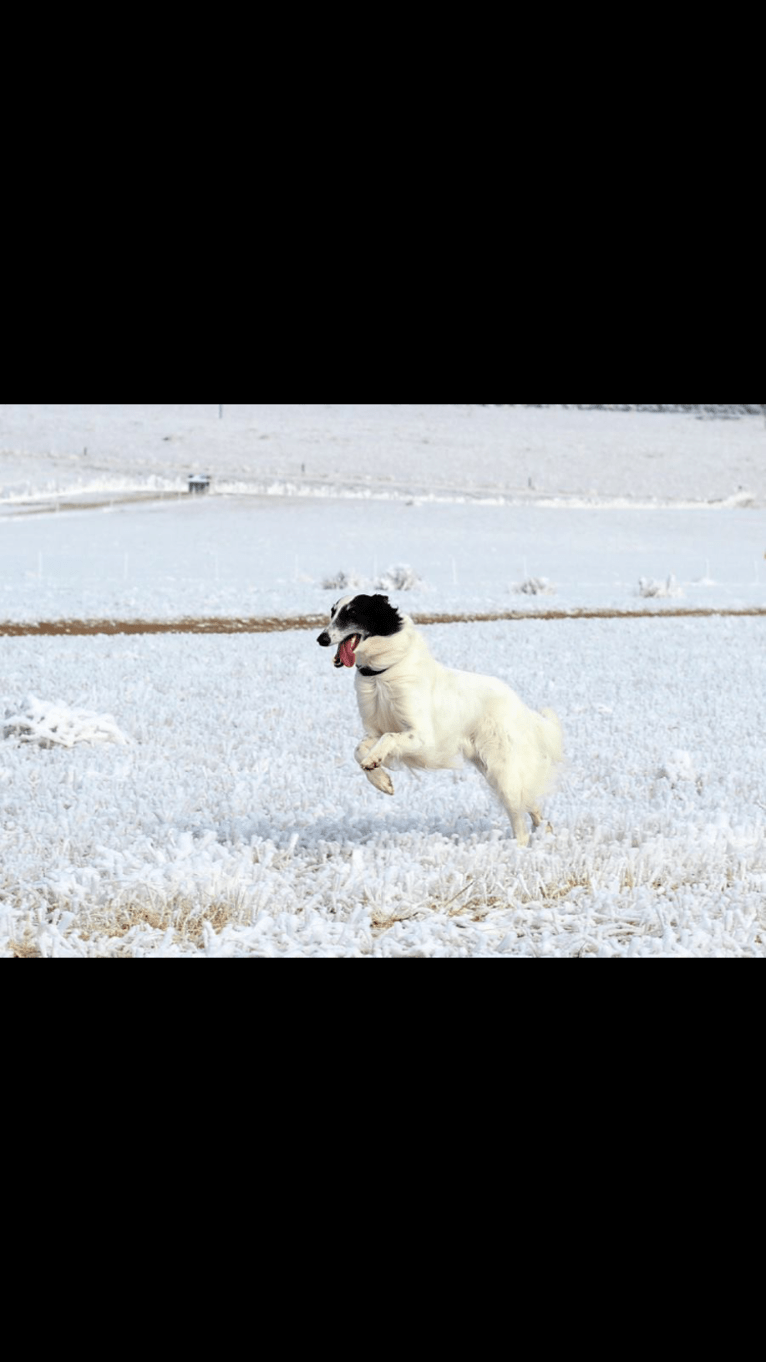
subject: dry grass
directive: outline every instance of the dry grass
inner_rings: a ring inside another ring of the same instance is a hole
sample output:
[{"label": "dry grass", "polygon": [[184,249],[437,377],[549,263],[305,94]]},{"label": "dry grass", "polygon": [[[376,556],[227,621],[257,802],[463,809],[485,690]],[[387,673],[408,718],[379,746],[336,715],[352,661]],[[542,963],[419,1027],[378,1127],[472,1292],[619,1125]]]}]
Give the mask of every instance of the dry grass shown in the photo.
[{"label": "dry grass", "polygon": [[26,939],[22,940],[16,940],[14,939],[9,942],[9,949],[11,953],[11,958],[41,958],[41,953],[37,945],[32,941]]},{"label": "dry grass", "polygon": [[145,930],[166,934],[170,931],[172,943],[198,950],[204,947],[206,933],[220,934],[228,925],[248,925],[252,917],[243,894],[237,893],[202,903],[181,893],[168,898],[148,889],[145,896],[112,901],[93,908],[61,902],[51,903],[48,911],[39,912],[34,923],[31,918],[19,926],[18,933],[7,944],[12,958],[41,958],[49,952],[40,949],[40,938],[47,926],[55,928],[64,938],[88,943],[96,949],[84,953],[129,958],[132,954],[128,938]]},{"label": "dry grass", "polygon": [[81,911],[78,917],[78,934],[84,941],[105,938],[112,940],[124,939],[137,929],[145,928],[164,933],[172,931],[174,944],[186,944],[198,949],[203,945],[206,930],[218,934],[228,925],[241,925],[250,922],[250,911],[246,906],[244,893],[238,893],[201,903],[180,892],[168,898],[150,890],[145,897],[129,899],[92,910]]}]

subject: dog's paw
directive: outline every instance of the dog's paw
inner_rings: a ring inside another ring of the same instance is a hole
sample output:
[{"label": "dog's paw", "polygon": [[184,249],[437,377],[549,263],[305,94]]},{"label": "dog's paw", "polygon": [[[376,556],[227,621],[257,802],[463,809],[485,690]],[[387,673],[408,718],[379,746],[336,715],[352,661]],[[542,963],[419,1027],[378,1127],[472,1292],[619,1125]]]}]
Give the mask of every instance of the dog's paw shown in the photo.
[{"label": "dog's paw", "polygon": [[390,754],[392,749],[396,745],[392,735],[384,734],[376,741],[371,743],[367,750],[363,750],[363,744],[357,751],[360,764],[366,772],[373,771],[382,765]]},{"label": "dog's paw", "polygon": [[373,769],[364,768],[368,780],[380,791],[389,795],[394,795],[394,787],[390,776],[384,768],[380,767]]}]

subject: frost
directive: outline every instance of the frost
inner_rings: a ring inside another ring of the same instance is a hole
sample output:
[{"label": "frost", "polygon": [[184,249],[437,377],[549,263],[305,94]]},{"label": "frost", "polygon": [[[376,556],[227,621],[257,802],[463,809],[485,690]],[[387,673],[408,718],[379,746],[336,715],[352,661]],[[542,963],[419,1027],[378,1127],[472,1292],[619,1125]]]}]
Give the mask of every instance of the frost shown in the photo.
[{"label": "frost", "polygon": [[[766,618],[672,618],[674,592],[709,611],[766,608],[764,417],[738,410],[455,406],[225,406],[107,406],[4,406],[0,407],[0,620],[30,622],[33,635],[0,638],[0,956],[119,958],[766,958],[766,758],[757,718],[763,707]],[[556,708],[564,728],[566,769],[528,848],[519,849],[502,814],[473,768],[398,778],[395,798],[384,800],[361,775],[352,754],[360,735],[352,678],[333,669],[304,623],[327,613],[325,583],[335,592],[381,590],[415,614],[425,592],[434,615],[485,615],[485,622],[428,626],[428,641],[442,663],[502,677],[532,706]],[[206,633],[47,637],[41,621],[177,620],[201,617]],[[188,473],[205,466],[214,478],[210,496],[188,497]],[[287,617],[295,629],[251,635],[247,621]],[[634,619],[575,618],[590,609],[634,613]],[[225,636],[214,631],[221,616],[243,631]],[[514,575],[523,594],[508,598]]]},{"label": "frost", "polygon": [[6,709],[3,727],[3,738],[16,738],[23,743],[31,743],[43,748],[59,746],[70,748],[81,743],[97,744],[106,743],[126,744],[128,740],[119,729],[111,715],[100,715],[84,710],[71,708],[62,702],[45,702],[30,694],[18,709]]},{"label": "frost", "polygon": [[327,590],[341,591],[345,592],[354,590],[360,592],[364,590],[368,584],[367,579],[355,572],[341,570],[333,575],[325,578],[322,582],[322,589]]},{"label": "frost", "polygon": [[391,591],[408,591],[417,589],[423,586],[422,580],[408,564],[394,564],[372,583],[376,590]]},{"label": "frost", "polygon": [[520,583],[513,586],[512,590],[521,594],[536,596],[537,595],[550,595],[555,594],[555,587],[548,578],[542,577],[533,577],[527,579]]},{"label": "frost", "polygon": [[693,782],[696,778],[696,769],[691,754],[687,751],[675,751],[668,757],[663,765],[658,769],[658,777],[667,779],[674,785],[684,781]]},{"label": "frost", "polygon": [[323,580],[322,587],[326,590],[368,592],[372,590],[379,591],[408,591],[423,587],[423,581],[408,564],[393,564],[383,573],[368,579],[355,571],[348,572],[343,570]]},{"label": "frost", "polygon": [[639,578],[639,596],[646,598],[676,598],[683,597],[684,593],[678,584],[674,575],[670,575],[665,581],[658,581],[643,577]]},{"label": "frost", "polygon": [[[4,706],[26,729],[0,747],[0,953],[58,956],[481,957],[766,956],[766,818],[763,747],[740,740],[752,724],[752,696],[761,694],[765,620],[640,618],[630,622],[562,620],[429,626],[428,640],[437,657],[467,669],[479,662],[519,688],[531,705],[555,704],[564,728],[568,768],[543,813],[552,826],[520,850],[481,778],[469,768],[398,781],[396,796],[384,804],[352,760],[359,722],[352,687],[326,667],[310,631],[261,635],[3,639],[3,675],[28,692],[45,675],[65,695],[80,694],[84,674],[94,701],[86,712],[36,701]],[[80,742],[70,751],[40,749],[63,719],[92,734],[109,714],[133,743]]]}]

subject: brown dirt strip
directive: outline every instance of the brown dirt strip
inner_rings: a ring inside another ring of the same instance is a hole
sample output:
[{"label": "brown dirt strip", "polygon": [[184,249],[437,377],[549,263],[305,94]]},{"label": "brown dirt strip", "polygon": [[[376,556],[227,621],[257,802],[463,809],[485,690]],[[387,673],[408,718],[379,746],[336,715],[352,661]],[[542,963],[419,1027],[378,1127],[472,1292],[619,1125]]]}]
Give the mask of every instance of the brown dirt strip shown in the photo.
[{"label": "brown dirt strip", "polygon": [[[322,628],[328,620],[325,615],[290,617],[234,618],[192,618],[176,620],[65,620],[28,623],[0,623],[0,637],[117,635],[122,634],[224,634],[276,632]],[[566,610],[448,613],[414,613],[413,618],[418,625],[500,621],[604,619],[728,617],[766,617],[766,607],[720,608],[686,608],[674,607],[665,609],[644,609],[624,610],[604,608],[589,608]]]}]

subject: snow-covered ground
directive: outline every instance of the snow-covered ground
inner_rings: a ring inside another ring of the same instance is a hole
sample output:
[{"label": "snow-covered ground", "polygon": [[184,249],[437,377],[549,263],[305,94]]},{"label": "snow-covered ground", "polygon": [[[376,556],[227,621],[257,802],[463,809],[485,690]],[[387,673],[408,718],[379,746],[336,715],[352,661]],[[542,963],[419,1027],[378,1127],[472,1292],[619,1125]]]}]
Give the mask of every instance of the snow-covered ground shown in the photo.
[{"label": "snow-covered ground", "polygon": [[210,472],[219,489],[336,496],[342,492],[373,497],[558,498],[629,502],[701,502],[749,495],[762,505],[766,500],[763,417],[754,415],[730,421],[700,420],[691,414],[581,411],[575,409],[441,405],[231,405],[219,420],[217,405],[92,405],[24,406],[0,404],[0,500],[44,493],[185,487],[189,473]]},{"label": "snow-covered ground", "polygon": [[[420,583],[403,595],[409,612],[443,613],[607,607],[766,606],[766,511],[752,509],[583,507],[374,502],[338,498],[187,497],[182,500],[90,510],[0,518],[0,620],[111,619],[177,619],[200,616],[275,616],[287,618],[325,612],[339,593],[342,573],[363,591],[391,579],[390,569],[406,564]],[[642,596],[641,580],[665,584],[676,578],[673,596]],[[546,584],[542,594],[527,594],[520,589],[531,580]]]},{"label": "snow-covered ground", "polygon": [[[0,637],[0,953],[80,955],[766,955],[766,757],[758,728],[765,699],[766,618],[666,619],[439,624],[425,632],[444,662],[505,677],[531,705],[556,707],[566,735],[567,768],[547,810],[554,829],[519,850],[500,811],[473,770],[396,776],[394,800],[376,794],[352,760],[359,725],[350,676],[335,672],[309,632],[238,636]],[[366,590],[405,563],[421,584],[390,596],[407,610],[436,613],[578,607],[766,606],[766,431],[761,417],[702,422],[689,415],[440,406],[231,406],[137,406],[0,406],[0,621],[314,614],[324,612],[340,592],[324,584],[344,573]],[[190,471],[212,472],[214,496],[127,501],[121,495],[180,491]],[[545,595],[519,590],[536,579]]]},{"label": "snow-covered ground", "polygon": [[308,632],[222,637],[21,638],[4,641],[0,689],[17,715],[28,692],[63,698],[75,711],[111,716],[123,741],[82,741],[69,748],[14,734],[0,744],[0,941],[4,950],[52,955],[636,955],[766,955],[766,790],[757,716],[762,709],[766,619],[651,620],[440,625],[426,630],[435,653],[455,664],[506,676],[531,704],[556,706],[567,737],[568,770],[546,809],[554,829],[519,850],[503,813],[474,770],[394,776],[394,799],[374,792],[352,759],[358,724],[351,676],[336,671]]},{"label": "snow-covered ground", "polygon": [[[638,600],[703,607],[761,605],[766,598],[766,432],[761,416],[717,422],[688,415],[465,406],[226,406],[221,421],[217,406],[0,406],[0,621],[274,615],[293,618],[325,611],[330,583],[343,574],[362,589],[387,579],[390,568],[405,564],[419,583],[406,597],[410,610],[431,613],[541,608],[630,607]],[[213,474],[213,495],[192,498],[183,489],[194,470]],[[544,584],[544,599],[519,590],[530,581]],[[650,586],[671,580],[671,595],[655,595]],[[160,490],[167,500],[129,500]]]}]

